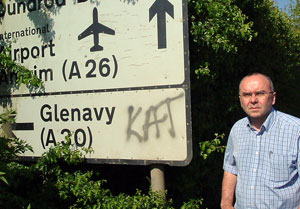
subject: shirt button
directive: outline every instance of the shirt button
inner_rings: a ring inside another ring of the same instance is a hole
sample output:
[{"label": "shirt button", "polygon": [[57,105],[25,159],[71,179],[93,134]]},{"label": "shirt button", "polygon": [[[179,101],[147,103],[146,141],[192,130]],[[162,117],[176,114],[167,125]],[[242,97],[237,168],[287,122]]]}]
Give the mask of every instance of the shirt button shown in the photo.
[{"label": "shirt button", "polygon": [[256,169],[254,167],[253,172],[256,172]]},{"label": "shirt button", "polygon": [[254,189],[254,186],[249,187],[252,189]]},{"label": "shirt button", "polygon": [[257,155],[260,153],[257,151],[256,154]]}]

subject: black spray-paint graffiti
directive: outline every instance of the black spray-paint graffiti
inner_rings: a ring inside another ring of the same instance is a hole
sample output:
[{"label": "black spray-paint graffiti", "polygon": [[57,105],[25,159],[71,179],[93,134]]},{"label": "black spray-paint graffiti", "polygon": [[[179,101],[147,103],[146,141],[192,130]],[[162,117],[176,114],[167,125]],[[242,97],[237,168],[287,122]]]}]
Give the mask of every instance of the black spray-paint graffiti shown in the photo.
[{"label": "black spray-paint graffiti", "polygon": [[[169,133],[172,138],[175,138],[176,135],[174,125],[171,109],[171,102],[172,102],[181,98],[184,97],[184,93],[182,93],[177,96],[171,98],[167,98],[156,105],[154,106],[150,106],[145,112],[145,120],[142,130],[143,128],[143,135],[141,135],[138,131],[134,130],[133,129],[133,125],[135,121],[139,116],[142,111],[142,109],[140,106],[137,110],[135,114],[134,112],[134,108],[133,106],[129,106],[128,111],[129,116],[128,121],[127,136],[127,140],[131,140],[130,139],[132,135],[136,137],[139,141],[140,142],[144,142],[148,140],[149,136],[149,129],[151,126],[155,126],[156,134],[156,138],[160,138],[160,133],[159,124],[164,123],[169,117],[170,126]],[[164,106],[165,104],[167,107],[167,113],[166,113],[160,118],[158,118],[157,113],[157,112],[160,108]],[[150,121],[151,116],[153,116],[153,121]]]}]

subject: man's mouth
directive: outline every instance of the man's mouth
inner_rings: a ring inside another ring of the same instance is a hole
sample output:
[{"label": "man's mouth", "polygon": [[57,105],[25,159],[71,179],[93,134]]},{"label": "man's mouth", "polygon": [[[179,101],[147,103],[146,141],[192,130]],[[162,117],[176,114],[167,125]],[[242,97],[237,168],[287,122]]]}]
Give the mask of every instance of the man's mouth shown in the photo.
[{"label": "man's mouth", "polygon": [[259,107],[251,107],[248,109],[253,110],[259,110],[261,108]]}]

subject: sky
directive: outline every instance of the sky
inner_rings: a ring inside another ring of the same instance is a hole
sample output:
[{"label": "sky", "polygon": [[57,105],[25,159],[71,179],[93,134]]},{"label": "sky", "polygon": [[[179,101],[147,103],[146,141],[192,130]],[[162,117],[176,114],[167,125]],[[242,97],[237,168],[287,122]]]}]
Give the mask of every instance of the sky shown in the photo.
[{"label": "sky", "polygon": [[287,6],[289,4],[290,0],[273,0],[278,3],[279,8],[284,9],[286,5]]}]

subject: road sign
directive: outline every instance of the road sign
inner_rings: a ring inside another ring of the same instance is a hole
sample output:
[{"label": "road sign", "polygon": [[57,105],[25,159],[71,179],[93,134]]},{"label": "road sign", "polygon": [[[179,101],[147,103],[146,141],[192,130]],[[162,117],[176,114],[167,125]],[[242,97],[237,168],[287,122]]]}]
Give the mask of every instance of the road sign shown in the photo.
[{"label": "road sign", "polygon": [[57,0],[55,1],[9,1],[0,7],[1,26],[0,41],[5,42],[12,41],[12,59],[32,70],[45,84],[44,92],[32,92],[24,87],[11,90],[13,76],[2,72],[0,76],[0,94],[4,101],[10,97],[12,105],[17,111],[17,123],[13,127],[14,134],[32,144],[35,151],[34,155],[26,152],[26,156],[38,157],[51,146],[63,141],[66,134],[72,132],[73,142],[78,146],[92,147],[95,152],[89,158],[89,162],[101,162],[147,164],[155,162],[166,163],[173,165],[187,165],[191,159],[190,107],[187,24],[187,0],[151,0],[134,1],[104,0],[92,2],[85,0],[69,1]]}]

